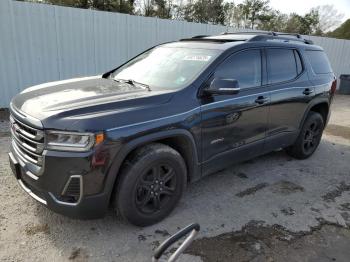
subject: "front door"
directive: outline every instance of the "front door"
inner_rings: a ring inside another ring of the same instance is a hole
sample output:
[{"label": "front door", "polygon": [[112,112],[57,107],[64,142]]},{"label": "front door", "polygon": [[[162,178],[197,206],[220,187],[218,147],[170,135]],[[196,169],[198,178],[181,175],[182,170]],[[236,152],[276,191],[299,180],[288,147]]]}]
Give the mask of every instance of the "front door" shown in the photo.
[{"label": "front door", "polygon": [[203,96],[201,99],[202,129],[202,172],[204,175],[215,171],[233,163],[254,157],[262,152],[264,139],[266,134],[268,117],[268,106],[270,98],[270,92],[263,92],[262,83],[262,51],[259,49],[251,49],[238,52],[231,55],[221,64],[216,69],[207,84],[208,84],[215,78],[220,78],[237,79],[240,90],[238,94],[234,95],[219,95]]}]

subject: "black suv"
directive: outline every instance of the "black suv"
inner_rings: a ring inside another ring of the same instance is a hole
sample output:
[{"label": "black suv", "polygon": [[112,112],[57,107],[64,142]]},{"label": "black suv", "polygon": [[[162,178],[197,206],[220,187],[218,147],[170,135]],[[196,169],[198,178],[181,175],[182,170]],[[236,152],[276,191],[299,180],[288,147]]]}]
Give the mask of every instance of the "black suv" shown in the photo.
[{"label": "black suv", "polygon": [[216,36],[199,36],[156,46],[144,52],[117,68],[100,76],[61,81],[30,87],[13,98],[10,105],[12,140],[9,156],[12,169],[21,187],[35,199],[55,211],[71,217],[88,218],[102,217],[111,204],[123,218],[135,225],[143,226],[155,223],[167,216],[177,204],[187,184],[230,165],[282,148],[295,158],[304,159],[313,154],[317,147],[330,114],[330,106],[336,87],[336,80],[324,51],[298,35],[284,35],[273,33],[227,33]]}]

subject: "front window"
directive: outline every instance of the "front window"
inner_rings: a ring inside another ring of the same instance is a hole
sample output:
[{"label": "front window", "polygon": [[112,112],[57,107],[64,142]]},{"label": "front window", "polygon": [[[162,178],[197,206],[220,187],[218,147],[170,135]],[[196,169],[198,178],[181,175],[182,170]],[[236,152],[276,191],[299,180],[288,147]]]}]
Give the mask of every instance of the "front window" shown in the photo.
[{"label": "front window", "polygon": [[150,86],[150,88],[159,90],[164,89],[179,89],[184,87],[196,78],[196,76],[213,61],[220,51],[218,50],[201,49],[168,47],[156,47],[136,57],[112,73],[111,77],[117,80],[132,80]]},{"label": "front window", "polygon": [[261,54],[259,49],[255,49],[253,50],[249,50],[236,53],[232,55],[221,64],[216,70],[213,77],[222,78],[233,79],[237,80],[241,89],[246,88],[261,86],[262,76]]}]

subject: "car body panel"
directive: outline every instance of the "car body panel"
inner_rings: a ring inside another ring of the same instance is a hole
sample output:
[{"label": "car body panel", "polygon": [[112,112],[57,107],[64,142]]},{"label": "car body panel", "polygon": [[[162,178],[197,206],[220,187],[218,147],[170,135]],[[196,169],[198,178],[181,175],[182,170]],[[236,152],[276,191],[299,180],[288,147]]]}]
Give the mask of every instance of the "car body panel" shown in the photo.
[{"label": "car body panel", "polygon": [[[13,98],[10,108],[11,113],[15,118],[32,127],[45,130],[59,130],[100,133],[104,132],[105,138],[103,143],[84,153],[51,151],[44,150],[45,166],[37,173],[32,174],[39,177],[35,180],[27,175],[29,164],[21,161],[11,146],[12,156],[24,172],[20,172],[16,177],[47,201],[47,206],[57,212],[74,217],[99,217],[107,211],[108,204],[118,182],[118,177],[124,161],[131,152],[142,145],[175,137],[184,139],[189,181],[195,181],[204,176],[237,162],[246,160],[278,148],[293,144],[308,113],[314,105],[322,103],[330,104],[332,96],[330,89],[334,77],[329,74],[319,77],[312,73],[307,59],[303,59],[305,63],[305,72],[290,82],[267,85],[266,56],[262,56],[262,87],[244,89],[235,95],[205,96],[203,91],[215,69],[228,57],[236,52],[253,48],[263,49],[274,47],[298,49],[302,55],[305,48],[321,49],[317,47],[299,43],[265,42],[249,42],[241,41],[221,43],[181,41],[164,45],[187,48],[205,48],[222,50],[219,56],[207,67],[185,88],[178,90],[151,91],[124,83],[119,83],[108,78],[111,71],[100,76],[49,83],[29,88]],[[84,183],[84,195],[77,206],[57,201],[67,181],[73,175],[82,176]],[[266,103],[257,105],[256,100],[261,95],[267,97]],[[312,88],[314,92],[309,95],[302,94],[305,88]]]},{"label": "car body panel", "polygon": [[[259,105],[254,101],[261,95],[269,96],[269,94],[264,92],[258,94],[254,91],[245,90],[234,96],[224,96],[210,97],[206,99],[202,99],[202,108],[201,106],[202,120],[201,128],[202,130],[202,161],[207,162],[211,161],[215,162],[216,156],[228,152],[232,152],[232,160],[228,163],[234,163],[235,156],[234,151],[239,148],[259,141],[263,141],[266,134],[268,115],[268,104]],[[252,148],[252,151],[246,155],[260,154],[262,150],[262,143],[261,146]],[[220,167],[221,165],[216,165]]]}]

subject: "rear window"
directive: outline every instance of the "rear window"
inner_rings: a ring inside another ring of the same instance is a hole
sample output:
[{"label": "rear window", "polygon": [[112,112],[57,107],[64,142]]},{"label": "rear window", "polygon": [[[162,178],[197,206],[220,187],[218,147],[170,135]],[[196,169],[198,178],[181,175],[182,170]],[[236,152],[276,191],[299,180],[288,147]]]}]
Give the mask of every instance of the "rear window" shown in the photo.
[{"label": "rear window", "polygon": [[312,68],[314,72],[314,73],[319,74],[331,73],[332,71],[332,67],[331,69],[330,63],[326,55],[323,51],[312,51],[310,50],[305,52],[307,57],[310,62]]},{"label": "rear window", "polygon": [[295,55],[294,50],[290,49],[267,49],[267,59],[268,79],[268,83],[270,84],[287,81],[291,80],[297,77],[299,70],[301,73],[302,67],[300,57],[296,57],[300,60],[298,61],[299,65],[297,64]]}]

